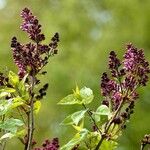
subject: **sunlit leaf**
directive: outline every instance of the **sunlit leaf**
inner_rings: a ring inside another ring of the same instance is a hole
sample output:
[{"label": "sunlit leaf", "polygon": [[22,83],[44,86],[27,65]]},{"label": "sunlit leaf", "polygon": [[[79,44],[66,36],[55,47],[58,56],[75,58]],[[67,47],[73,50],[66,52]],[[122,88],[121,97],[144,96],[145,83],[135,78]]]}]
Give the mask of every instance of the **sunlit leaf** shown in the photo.
[{"label": "sunlit leaf", "polygon": [[15,87],[19,82],[19,78],[18,75],[11,71],[10,71],[8,76],[9,80],[9,83],[13,86]]},{"label": "sunlit leaf", "polygon": [[99,114],[93,113],[92,115],[95,121],[98,122],[101,120],[101,116]]},{"label": "sunlit leaf", "polygon": [[87,129],[83,129],[78,133],[65,145],[60,148],[60,150],[71,150],[74,146],[78,144],[85,139],[87,135],[89,132]]},{"label": "sunlit leaf", "polygon": [[29,95],[28,91],[25,86],[25,83],[22,81],[21,80],[18,84],[17,88],[18,90],[18,94],[25,100],[29,100]]},{"label": "sunlit leaf", "polygon": [[102,105],[98,107],[95,113],[101,115],[109,115],[110,114],[110,110],[106,105]]},{"label": "sunlit leaf", "polygon": [[72,125],[74,128],[74,130],[75,128],[78,132],[82,130],[82,127],[76,125]]},{"label": "sunlit leaf", "polygon": [[23,125],[24,124],[21,120],[12,118],[8,119],[4,121],[0,121],[0,128],[4,130],[9,131],[12,133],[16,133],[17,131],[17,129],[18,127]]},{"label": "sunlit leaf", "polygon": [[16,90],[13,88],[4,87],[3,89],[0,89],[0,92],[4,92],[11,93],[15,92]]},{"label": "sunlit leaf", "polygon": [[81,105],[83,104],[87,104],[91,103],[94,97],[93,92],[90,88],[84,87],[79,91],[79,89],[77,86],[76,89],[73,94],[71,94],[62,99],[58,104],[65,105],[70,105],[77,104]]},{"label": "sunlit leaf", "polygon": [[75,124],[72,125],[74,129],[78,131],[79,132],[83,129],[84,125],[84,118],[82,118],[78,124],[79,125],[73,125]]},{"label": "sunlit leaf", "polygon": [[64,125],[74,125],[72,124],[77,125],[78,125],[78,124],[83,117],[84,119],[84,116],[87,110],[81,110],[83,111],[79,111],[74,113],[70,115],[65,119],[64,120],[61,124]]},{"label": "sunlit leaf", "polygon": [[98,107],[96,111],[97,112],[92,112],[93,114],[93,116],[96,122],[100,122],[103,123],[105,123],[103,122],[107,120],[109,115],[110,115],[110,110],[106,105],[102,105]]},{"label": "sunlit leaf", "polygon": [[58,104],[63,105],[70,105],[77,104],[81,104],[82,102],[76,98],[74,94],[71,94],[67,96],[61,100]]},{"label": "sunlit leaf", "polygon": [[4,97],[10,94],[7,92],[1,92],[0,94],[0,98]]},{"label": "sunlit leaf", "polygon": [[74,93],[74,94],[79,95],[80,95],[80,91],[78,86],[76,84],[76,87],[75,92],[73,89]]},{"label": "sunlit leaf", "polygon": [[102,142],[101,149],[102,150],[115,150],[116,149],[118,144],[116,144],[118,143],[110,140],[108,141],[109,140],[105,140]]},{"label": "sunlit leaf", "polygon": [[0,116],[6,114],[9,110],[11,106],[11,102],[4,100],[0,100]]},{"label": "sunlit leaf", "polygon": [[11,139],[13,136],[14,138],[14,134],[11,133],[8,133],[4,134],[2,137],[1,135],[0,141],[5,139],[9,139],[7,138]]},{"label": "sunlit leaf", "polygon": [[22,81],[24,84],[28,76],[28,74],[26,74],[21,81]]},{"label": "sunlit leaf", "polygon": [[12,101],[11,102],[10,108],[13,109],[24,104],[24,100],[20,97],[18,97],[20,96],[16,97],[8,101]]},{"label": "sunlit leaf", "polygon": [[41,107],[41,101],[37,100],[34,104],[34,110],[36,114],[38,113]]},{"label": "sunlit leaf", "polygon": [[91,103],[94,97],[93,92],[90,88],[84,87],[80,90],[80,95],[82,99],[82,103],[87,104]]},{"label": "sunlit leaf", "polygon": [[15,136],[17,137],[21,137],[25,136],[26,132],[26,129],[22,129],[24,130],[21,130],[17,132],[16,132]]},{"label": "sunlit leaf", "polygon": [[101,135],[97,132],[89,132],[89,133],[86,139],[85,140],[88,145],[89,143],[89,147],[92,149],[90,150],[94,150],[96,146],[100,140],[101,139]]}]

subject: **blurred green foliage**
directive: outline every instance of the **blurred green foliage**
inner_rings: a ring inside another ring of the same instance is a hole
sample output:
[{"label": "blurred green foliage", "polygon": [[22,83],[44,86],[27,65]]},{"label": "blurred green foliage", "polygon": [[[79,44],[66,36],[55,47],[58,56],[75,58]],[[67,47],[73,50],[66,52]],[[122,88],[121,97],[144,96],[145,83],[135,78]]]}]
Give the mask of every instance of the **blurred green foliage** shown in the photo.
[{"label": "blurred green foliage", "polygon": [[[48,67],[47,66],[48,73],[44,78],[43,82],[49,82],[50,86],[47,97],[43,101],[42,109],[36,119],[36,133],[35,138],[39,144],[46,138],[59,137],[62,144],[68,140],[72,135],[73,131],[69,128],[70,132],[64,127],[59,126],[59,124],[67,114],[73,112],[74,110],[78,110],[78,106],[74,108],[56,105],[59,100],[70,93],[77,83],[80,87],[84,85],[93,89],[95,96],[95,100],[93,103],[93,107],[99,104],[102,99],[99,86],[100,82],[100,77],[103,72],[107,70],[107,64],[109,51],[114,49],[121,58],[125,50],[125,44],[131,42],[136,46],[144,48],[147,57],[150,62],[150,44],[149,40],[150,30],[150,1],[148,0],[98,0],[29,0],[0,0],[0,70],[4,70],[6,66],[15,72],[17,69],[14,64],[12,58],[12,53],[10,49],[10,41],[13,36],[17,36],[19,41],[24,42],[28,40],[27,35],[20,30],[19,28],[21,20],[19,16],[21,10],[25,7],[29,7],[39,19],[43,30],[47,37],[47,43],[55,32],[59,32],[61,41],[59,44],[59,51],[58,55],[50,60]],[[150,82],[149,85],[139,91],[141,95],[136,107],[135,112],[123,135],[120,139],[120,144],[118,150],[135,150],[139,149],[140,141],[144,134],[150,132],[150,99],[149,101],[150,95]],[[21,144],[19,145],[17,140],[12,140],[8,145],[7,150],[22,149]]]}]

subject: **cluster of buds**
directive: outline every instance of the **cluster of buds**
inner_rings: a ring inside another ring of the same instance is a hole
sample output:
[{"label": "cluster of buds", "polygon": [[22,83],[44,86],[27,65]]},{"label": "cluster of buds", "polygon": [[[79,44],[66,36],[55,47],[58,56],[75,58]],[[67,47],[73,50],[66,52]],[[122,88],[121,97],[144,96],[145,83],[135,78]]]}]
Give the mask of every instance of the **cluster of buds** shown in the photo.
[{"label": "cluster of buds", "polygon": [[113,112],[118,111],[119,108],[120,113],[117,114],[114,119],[113,122],[117,124],[122,124],[122,126],[125,124],[126,120],[130,119],[130,115],[133,113],[134,105],[135,100],[138,98],[137,88],[141,86],[145,86],[148,81],[148,75],[150,72],[149,64],[145,59],[144,54],[142,49],[138,49],[136,48],[131,44],[127,45],[127,46],[123,61],[120,61],[114,51],[110,51],[109,62],[109,69],[111,73],[111,77],[109,78],[107,74],[108,73],[103,73],[101,83],[101,92],[104,98],[102,102],[102,104],[106,105],[111,108],[112,113]]},{"label": "cluster of buds", "polygon": [[23,18],[23,22],[21,26],[21,29],[27,33],[32,41],[31,42],[26,44],[22,44],[19,42],[18,41],[16,37],[13,37],[11,43],[11,47],[13,51],[13,57],[15,62],[19,69],[19,73],[20,78],[23,78],[26,73],[28,73],[31,75],[35,75],[47,64],[49,57],[55,55],[53,54],[57,54],[57,48],[59,40],[59,36],[58,33],[55,33],[50,42],[48,45],[40,43],[44,40],[45,40],[45,37],[43,33],[41,33],[41,26],[39,23],[39,22],[36,17],[32,15],[31,11],[27,8],[24,8],[21,13],[21,17]]},{"label": "cluster of buds", "polygon": [[44,140],[46,141],[42,144],[42,148],[36,148],[33,150],[58,150],[60,146],[59,147],[59,142],[58,138],[54,138],[50,141],[51,140]]},{"label": "cluster of buds", "polygon": [[46,91],[48,88],[48,83],[47,83],[39,90],[39,94],[36,96],[36,100],[37,99],[39,100],[43,98],[43,96],[46,96]]},{"label": "cluster of buds", "polygon": [[146,145],[150,144],[150,134],[148,135],[147,133],[141,141],[141,149],[143,150]]}]

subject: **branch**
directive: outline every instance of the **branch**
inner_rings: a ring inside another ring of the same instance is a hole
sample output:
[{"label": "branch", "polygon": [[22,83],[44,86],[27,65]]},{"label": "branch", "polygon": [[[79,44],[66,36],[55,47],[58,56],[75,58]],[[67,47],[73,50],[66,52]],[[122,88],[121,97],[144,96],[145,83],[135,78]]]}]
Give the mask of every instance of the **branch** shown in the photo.
[{"label": "branch", "polygon": [[123,99],[120,104],[118,108],[113,116],[109,121],[108,124],[107,123],[105,129],[104,133],[103,133],[101,138],[98,144],[95,149],[95,150],[99,150],[99,148],[101,145],[104,139],[105,139],[109,129],[112,124],[112,122],[119,112],[122,107],[123,103],[124,103],[124,99]]},{"label": "branch", "polygon": [[27,142],[25,146],[25,150],[31,150],[32,148],[33,133],[34,131],[34,113],[33,115],[34,107],[34,96],[33,92],[35,81],[34,77],[31,76],[31,84],[30,93],[31,97],[30,102],[30,110],[27,114],[28,118],[28,131],[27,138]]},{"label": "branch", "polygon": [[[88,109],[87,112],[89,116],[92,120],[95,126],[101,135],[102,135],[102,133],[96,123],[95,120],[92,115],[90,111]],[[85,109],[87,109],[85,105],[86,104],[82,104]]]}]

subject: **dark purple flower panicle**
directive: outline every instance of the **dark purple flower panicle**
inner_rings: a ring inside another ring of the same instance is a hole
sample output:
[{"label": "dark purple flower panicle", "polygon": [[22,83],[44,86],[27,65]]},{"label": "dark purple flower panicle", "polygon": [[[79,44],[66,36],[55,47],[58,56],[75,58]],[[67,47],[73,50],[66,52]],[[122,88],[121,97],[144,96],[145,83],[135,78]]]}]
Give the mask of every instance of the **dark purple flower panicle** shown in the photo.
[{"label": "dark purple flower panicle", "polygon": [[138,77],[138,83],[141,85],[145,86],[148,80],[148,75],[150,72],[149,64],[145,59],[144,54],[142,49],[139,49],[139,50],[136,48],[131,44],[127,45],[127,51],[124,56],[124,62],[123,60],[124,68],[128,74],[131,74],[132,76],[136,76],[137,79]]},{"label": "dark purple flower panicle", "polygon": [[102,102],[103,105],[109,106],[109,100],[111,99],[111,102],[110,103],[113,104],[112,109],[116,110],[119,105],[122,98],[122,93],[121,95],[119,84],[117,84],[115,80],[111,79],[109,79],[106,73],[103,73],[101,83],[101,92],[104,97],[105,97],[103,101]]},{"label": "dark purple flower panicle", "polygon": [[110,103],[111,105],[112,111],[114,111],[118,108],[122,101],[126,104],[130,104],[130,103],[135,101],[138,97],[138,92],[137,94],[136,89],[140,86],[145,86],[148,80],[148,75],[150,72],[149,64],[145,59],[144,55],[143,50],[139,50],[132,45],[133,44],[129,44],[128,46],[127,44],[127,50],[124,56],[124,60],[121,62],[117,57],[117,56],[114,51],[111,51],[109,57],[109,69],[111,73],[111,77],[110,77],[105,73],[103,73],[101,81],[101,92],[104,97],[104,99],[102,102],[102,104],[109,106]]},{"label": "dark purple flower panicle", "polygon": [[113,77],[115,77],[119,76],[119,74],[118,69],[121,64],[119,58],[118,60],[117,56],[114,51],[112,51],[110,52],[109,61],[109,68]]},{"label": "dark purple flower panicle", "polygon": [[101,83],[101,92],[103,96],[109,96],[111,93],[112,92],[115,90],[116,90],[116,86],[117,86],[115,81],[109,79],[106,73],[103,73]]},{"label": "dark purple flower panicle", "polygon": [[22,78],[26,73],[26,66],[27,68],[26,61],[26,52],[23,51],[23,47],[25,47],[18,42],[16,37],[13,37],[11,43],[11,47],[13,51],[13,57],[16,65],[18,66],[19,70],[18,75]]},{"label": "dark purple flower panicle", "polygon": [[37,20],[35,16],[33,16],[31,12],[28,8],[24,8],[21,13],[21,17],[23,18],[23,22],[21,26],[21,28],[22,30],[27,32],[29,36],[29,38],[36,42],[37,43],[41,42],[41,41],[45,40],[45,38],[44,34],[41,33],[41,25],[40,25],[38,20]]},{"label": "dark purple flower panicle", "polygon": [[123,84],[124,89],[127,89],[131,91],[134,90],[134,89],[137,85],[138,84],[135,77],[129,74],[130,75],[127,75],[123,81],[122,86]]},{"label": "dark purple flower panicle", "polygon": [[53,36],[49,44],[48,45],[40,43],[45,39],[44,33],[43,35],[41,32],[41,26],[35,16],[32,15],[31,11],[27,8],[25,8],[21,13],[21,15],[23,19],[23,24],[21,25],[21,29],[29,34],[29,38],[33,40],[33,44],[32,42],[25,44],[21,44],[18,42],[16,37],[13,37],[11,43],[11,47],[13,51],[13,57],[15,62],[19,69],[19,71],[18,73],[21,79],[27,73],[29,73],[31,75],[36,75],[48,62],[49,57],[55,55],[53,54],[57,54],[57,48],[59,40],[59,34],[57,33]]},{"label": "dark purple flower panicle", "polygon": [[59,147],[59,142],[58,138],[54,138],[50,141],[51,140],[44,140],[46,141],[42,144],[42,148],[36,148],[33,150],[58,150],[60,146]]},{"label": "dark purple flower panicle", "polygon": [[117,110],[117,109],[120,104],[120,102],[121,102],[123,97],[122,96],[121,92],[117,91],[111,94],[113,95],[111,97],[113,106],[113,110]]}]

